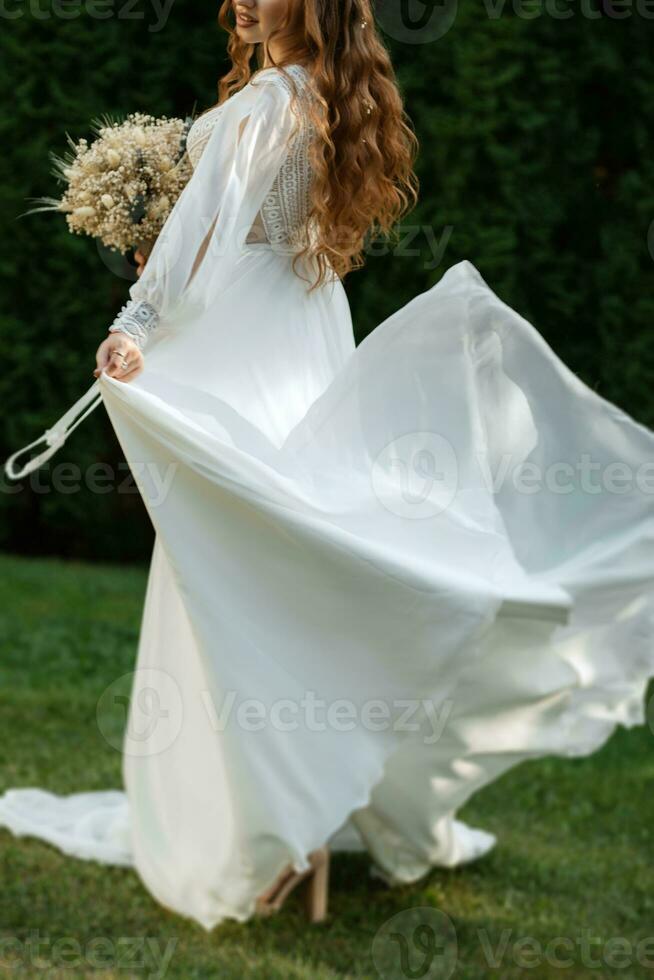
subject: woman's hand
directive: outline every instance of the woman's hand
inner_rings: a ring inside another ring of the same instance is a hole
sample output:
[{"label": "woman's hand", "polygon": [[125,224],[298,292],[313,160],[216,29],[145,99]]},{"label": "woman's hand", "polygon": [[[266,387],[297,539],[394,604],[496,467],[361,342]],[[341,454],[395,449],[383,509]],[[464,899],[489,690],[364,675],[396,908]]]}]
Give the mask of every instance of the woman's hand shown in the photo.
[{"label": "woman's hand", "polygon": [[147,261],[148,255],[144,253],[141,249],[137,249],[134,253],[134,258],[137,264],[136,269],[137,276],[141,276],[144,270]]},{"label": "woman's hand", "polygon": [[[100,345],[96,353],[96,368],[93,373],[97,379],[103,369],[111,376],[123,381],[130,381],[143,371],[144,359],[139,347],[125,334],[119,331],[114,331]],[[141,276],[147,262],[152,246],[143,245],[135,250],[134,257],[137,264],[136,268],[137,276]]]},{"label": "woman's hand", "polygon": [[119,331],[114,331],[99,346],[96,353],[96,368],[93,373],[97,379],[104,368],[108,375],[118,380],[127,382],[132,380],[143,370],[144,364],[143,354],[135,342],[124,333]]}]

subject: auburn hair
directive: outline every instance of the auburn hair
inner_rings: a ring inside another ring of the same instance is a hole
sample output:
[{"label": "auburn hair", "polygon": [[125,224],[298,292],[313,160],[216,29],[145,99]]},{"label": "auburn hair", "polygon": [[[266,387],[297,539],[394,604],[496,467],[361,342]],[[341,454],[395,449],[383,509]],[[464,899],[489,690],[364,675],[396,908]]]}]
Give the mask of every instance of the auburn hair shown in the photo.
[{"label": "auburn hair", "polygon": [[[268,50],[268,61],[282,70],[288,65],[300,62],[307,69],[315,96],[311,110],[316,133],[311,149],[313,175],[310,205],[311,241],[295,258],[296,264],[304,255],[316,260],[318,272],[312,288],[321,284],[333,271],[341,278],[363,265],[367,238],[371,235],[390,236],[400,218],[416,204],[419,184],[413,168],[419,144],[405,111],[390,56],[376,29],[370,0],[288,0],[288,7],[281,24],[267,40],[278,39],[285,56],[275,61]],[[233,66],[218,83],[219,105],[251,80],[253,58],[261,68],[267,55],[263,44],[246,44],[235,29],[234,0],[224,0],[219,13],[219,23],[229,34],[228,53]]]}]

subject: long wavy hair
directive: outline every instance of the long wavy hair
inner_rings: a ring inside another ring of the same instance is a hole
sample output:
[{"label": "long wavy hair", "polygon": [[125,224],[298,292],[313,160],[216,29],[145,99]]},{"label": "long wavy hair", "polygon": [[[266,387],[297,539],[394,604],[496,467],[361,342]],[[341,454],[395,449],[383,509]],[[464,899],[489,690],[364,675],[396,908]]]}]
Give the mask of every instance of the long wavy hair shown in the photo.
[{"label": "long wavy hair", "polygon": [[[367,237],[391,237],[400,218],[416,204],[418,187],[414,166],[418,143],[405,111],[390,57],[376,29],[370,0],[290,0],[283,21],[268,41],[279,38],[285,56],[276,63],[268,51],[268,62],[281,68],[297,62],[306,66],[315,95],[311,110],[316,133],[311,149],[313,173],[310,206],[311,240],[295,258],[295,264],[303,257],[314,258],[317,268],[313,289],[334,273],[341,278],[363,266]],[[244,87],[253,75],[252,61],[256,59],[256,69],[263,66],[266,53],[261,45],[246,44],[236,32],[233,0],[224,0],[219,13],[219,23],[229,34],[228,51],[233,67],[218,83],[219,104]]]}]

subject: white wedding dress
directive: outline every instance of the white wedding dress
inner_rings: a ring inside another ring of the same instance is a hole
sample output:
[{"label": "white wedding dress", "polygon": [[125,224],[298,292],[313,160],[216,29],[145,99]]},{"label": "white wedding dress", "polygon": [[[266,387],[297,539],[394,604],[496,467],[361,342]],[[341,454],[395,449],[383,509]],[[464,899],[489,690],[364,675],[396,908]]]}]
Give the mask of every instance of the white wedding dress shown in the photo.
[{"label": "white wedding dress", "polygon": [[[646,685],[654,669],[654,433],[591,390],[561,362],[537,331],[493,293],[470,262],[459,263],[355,347],[347,298],[337,278],[310,293],[292,267],[292,255],[306,234],[310,179],[307,75],[295,65],[287,78],[272,68],[194,124],[187,143],[195,169],[130,297],[152,301],[162,318],[145,345],[145,370],[128,385],[103,374],[76,408],[102,399],[156,530],[123,754],[124,789],[61,796],[33,788],[9,789],[0,800],[0,823],[15,833],[38,836],[76,857],[133,866],[158,902],[210,929],[226,918],[247,920],[258,897],[288,862],[305,869],[309,852],[329,839],[334,847],[367,848],[375,871],[391,883],[416,881],[432,867],[462,864],[488,852],[496,837],[456,820],[456,812],[473,793],[522,760],[550,754],[581,757],[598,749],[617,726],[644,723]],[[50,452],[72,431],[69,412],[49,433]]]}]

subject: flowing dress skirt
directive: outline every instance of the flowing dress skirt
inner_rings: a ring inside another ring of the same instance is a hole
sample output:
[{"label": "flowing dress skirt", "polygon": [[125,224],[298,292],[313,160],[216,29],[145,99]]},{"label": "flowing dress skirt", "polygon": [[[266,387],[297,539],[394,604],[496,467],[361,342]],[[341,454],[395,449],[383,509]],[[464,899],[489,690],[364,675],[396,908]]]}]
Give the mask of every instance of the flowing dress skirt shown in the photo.
[{"label": "flowing dress skirt", "polygon": [[478,858],[492,848],[496,837],[456,820],[456,811],[476,791],[522,760],[545,755],[582,756],[597,750],[618,725],[644,723],[646,686],[654,668],[654,433],[596,394],[563,364],[536,330],[495,295],[468,261],[459,263],[355,347],[348,303],[338,280],[309,295],[284,254],[253,244],[239,257],[231,283],[208,314],[162,325],[146,356],[146,370],[129,385],[102,374],[102,398],[156,530],[123,753],[124,790],[60,798],[34,790],[10,790],[0,802],[0,821],[18,833],[33,833],[80,857],[133,865],[156,900],[210,929],[227,917],[242,921],[253,915],[255,899],[288,863],[305,869],[309,852],[329,839],[334,847],[365,847],[389,884],[415,881],[434,866],[452,866]]}]

